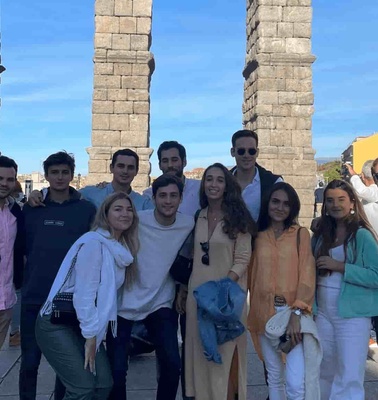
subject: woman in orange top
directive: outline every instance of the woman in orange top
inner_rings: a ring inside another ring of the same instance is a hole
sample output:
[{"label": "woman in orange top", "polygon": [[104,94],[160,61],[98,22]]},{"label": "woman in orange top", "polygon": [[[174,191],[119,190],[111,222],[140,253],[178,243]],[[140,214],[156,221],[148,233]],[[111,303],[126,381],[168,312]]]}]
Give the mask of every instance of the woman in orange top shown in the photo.
[{"label": "woman in orange top", "polygon": [[[300,318],[301,312],[311,312],[315,289],[315,263],[312,253],[309,234],[307,230],[299,226],[297,220],[300,209],[300,202],[298,196],[293,187],[283,181],[273,186],[263,204],[259,224],[260,231],[256,240],[251,266],[251,273],[249,287],[251,292],[248,325],[258,356],[264,361],[268,376],[269,396],[270,400],[301,400],[305,398],[305,385],[304,358],[302,342],[300,331]],[[291,340],[292,348],[286,358],[286,383],[285,380],[285,368],[280,351],[275,349],[265,335],[265,326],[269,319],[278,312],[282,311],[290,306],[293,311],[286,332],[286,339]]]}]

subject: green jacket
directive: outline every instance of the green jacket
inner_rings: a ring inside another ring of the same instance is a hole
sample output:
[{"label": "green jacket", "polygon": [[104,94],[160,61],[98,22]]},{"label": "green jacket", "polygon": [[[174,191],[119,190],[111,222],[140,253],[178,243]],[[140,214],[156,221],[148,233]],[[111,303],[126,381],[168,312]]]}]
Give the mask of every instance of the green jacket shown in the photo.
[{"label": "green jacket", "polygon": [[[370,232],[367,229],[361,228],[356,232],[356,258],[354,262],[353,242],[348,242],[344,278],[341,288],[338,303],[339,315],[344,318],[367,317],[378,316],[378,243]],[[313,251],[315,255],[321,243],[321,239],[317,239],[313,237]],[[315,295],[314,314],[316,314],[317,307]]]}]

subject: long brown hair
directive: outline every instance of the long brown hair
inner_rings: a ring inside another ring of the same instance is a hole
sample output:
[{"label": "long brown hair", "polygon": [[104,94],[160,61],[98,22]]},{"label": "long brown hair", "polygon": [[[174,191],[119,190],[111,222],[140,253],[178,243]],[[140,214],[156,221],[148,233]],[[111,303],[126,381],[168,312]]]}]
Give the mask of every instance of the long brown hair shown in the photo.
[{"label": "long brown hair", "polygon": [[133,212],[133,220],[131,225],[127,230],[123,232],[118,240],[121,244],[128,248],[134,258],[134,262],[126,268],[126,286],[129,287],[137,278],[137,264],[136,259],[139,248],[138,227],[139,219],[133,203],[129,196],[123,192],[118,192],[108,196],[104,201],[98,210],[91,230],[95,230],[99,228],[106,230],[113,236],[113,231],[108,220],[108,213],[112,204],[118,200],[126,200],[130,202]]},{"label": "long brown hair", "polygon": [[253,240],[257,234],[257,227],[250,214],[242,198],[241,189],[235,178],[227,168],[220,163],[215,163],[206,168],[201,181],[200,190],[200,205],[202,209],[208,207],[208,199],[205,193],[204,185],[208,171],[212,168],[218,168],[224,173],[225,181],[225,191],[223,196],[222,209],[224,214],[223,223],[223,231],[232,240],[236,239],[238,233],[250,233]]},{"label": "long brown hair", "polygon": [[328,256],[330,250],[334,245],[336,238],[336,220],[327,213],[326,206],[327,191],[331,189],[340,189],[346,192],[351,202],[354,202],[354,213],[350,213],[344,218],[344,222],[347,234],[343,244],[344,246],[345,255],[347,255],[347,246],[350,241],[352,245],[354,262],[357,256],[356,249],[356,234],[359,228],[364,228],[370,231],[375,239],[378,240],[374,230],[368,220],[362,204],[358,198],[356,193],[350,184],[341,180],[335,179],[329,183],[325,189],[320,220],[318,228],[314,234],[315,238],[321,237],[322,241],[316,256]]}]

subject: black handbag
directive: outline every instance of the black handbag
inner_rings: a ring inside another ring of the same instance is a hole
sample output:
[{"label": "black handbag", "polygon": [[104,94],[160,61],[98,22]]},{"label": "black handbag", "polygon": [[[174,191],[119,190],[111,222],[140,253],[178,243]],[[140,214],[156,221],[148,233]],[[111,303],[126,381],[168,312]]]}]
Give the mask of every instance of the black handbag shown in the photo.
[{"label": "black handbag", "polygon": [[78,326],[79,324],[77,317],[76,311],[73,304],[73,293],[65,292],[60,292],[70,277],[76,262],[78,254],[83,244],[81,244],[75,256],[72,261],[70,268],[64,281],[59,291],[54,297],[52,301],[52,313],[49,321],[53,324],[57,324],[74,326]]}]

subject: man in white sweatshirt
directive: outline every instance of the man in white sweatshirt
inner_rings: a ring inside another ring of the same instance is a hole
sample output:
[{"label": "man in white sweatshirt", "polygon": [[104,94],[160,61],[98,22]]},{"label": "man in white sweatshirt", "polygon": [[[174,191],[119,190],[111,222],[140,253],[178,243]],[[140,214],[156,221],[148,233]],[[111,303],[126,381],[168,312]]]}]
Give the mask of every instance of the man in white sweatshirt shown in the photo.
[{"label": "man in white sweatshirt", "polygon": [[160,368],[160,373],[156,400],[175,400],[180,377],[180,360],[177,336],[177,315],[172,309],[173,302],[175,297],[175,283],[168,272],[179,250],[195,225],[193,217],[176,212],[182,199],[183,185],[182,181],[175,176],[165,174],[155,180],[152,186],[155,209],[139,212],[139,234],[140,248],[137,256],[138,270],[138,277],[120,293],[119,300],[117,338],[108,335],[107,345],[109,357],[113,375],[114,384],[110,400],[126,400],[126,385],[125,378],[128,366],[128,359],[132,325],[134,321],[144,321],[154,343]]}]

